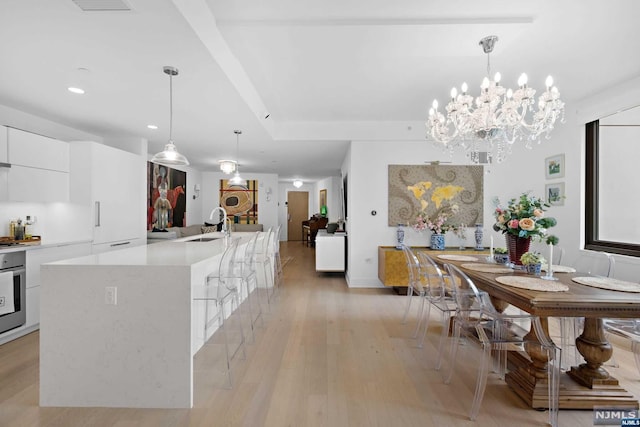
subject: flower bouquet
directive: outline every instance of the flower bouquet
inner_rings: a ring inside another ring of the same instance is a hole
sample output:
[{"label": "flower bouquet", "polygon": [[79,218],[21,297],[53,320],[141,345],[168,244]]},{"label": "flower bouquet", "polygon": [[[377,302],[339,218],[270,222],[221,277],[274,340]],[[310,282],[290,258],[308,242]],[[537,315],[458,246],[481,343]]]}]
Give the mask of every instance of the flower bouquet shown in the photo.
[{"label": "flower bouquet", "polygon": [[558,238],[548,234],[548,229],[558,224],[555,218],[545,216],[545,212],[551,205],[540,198],[531,195],[527,192],[520,195],[520,197],[509,200],[507,206],[503,207],[498,199],[494,199],[495,209],[494,214],[496,221],[493,226],[493,230],[505,234],[511,262],[522,266],[520,258],[524,252],[528,252],[531,239],[542,241],[546,238],[547,243],[557,244]]}]

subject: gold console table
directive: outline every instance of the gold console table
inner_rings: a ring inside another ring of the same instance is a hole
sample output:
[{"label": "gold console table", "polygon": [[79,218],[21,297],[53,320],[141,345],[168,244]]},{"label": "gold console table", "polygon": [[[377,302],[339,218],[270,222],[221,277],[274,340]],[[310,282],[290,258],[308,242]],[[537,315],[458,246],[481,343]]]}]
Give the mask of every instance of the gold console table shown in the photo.
[{"label": "gold console table", "polygon": [[[406,266],[406,262],[402,250],[398,250],[393,246],[378,246],[378,278],[385,286],[394,287],[407,287],[408,281],[408,274]],[[414,251],[428,251],[430,255],[435,256],[442,254],[479,255],[484,254],[488,254],[489,250],[477,251],[472,248],[465,250],[461,250],[454,248],[446,248],[444,251],[440,250],[432,250],[426,246],[415,246],[410,248]]]}]

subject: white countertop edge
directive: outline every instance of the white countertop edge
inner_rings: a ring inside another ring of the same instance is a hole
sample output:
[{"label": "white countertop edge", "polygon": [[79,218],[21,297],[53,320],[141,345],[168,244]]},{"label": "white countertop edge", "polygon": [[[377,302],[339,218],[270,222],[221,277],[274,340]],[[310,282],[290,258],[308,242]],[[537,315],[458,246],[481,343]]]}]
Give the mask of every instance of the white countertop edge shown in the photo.
[{"label": "white countertop edge", "polygon": [[73,245],[80,244],[92,243],[92,240],[88,239],[87,240],[83,240],[63,242],[55,242],[36,245],[19,245],[3,247],[0,248],[0,254],[5,253],[17,252],[22,251],[29,251],[33,250],[49,248],[67,246]]}]

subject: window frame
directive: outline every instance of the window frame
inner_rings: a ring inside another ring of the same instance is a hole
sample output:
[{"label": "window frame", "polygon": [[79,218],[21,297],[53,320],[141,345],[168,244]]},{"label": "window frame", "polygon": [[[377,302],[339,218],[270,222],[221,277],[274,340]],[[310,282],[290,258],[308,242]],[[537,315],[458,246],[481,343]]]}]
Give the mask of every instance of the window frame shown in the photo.
[{"label": "window frame", "polygon": [[613,241],[600,240],[598,235],[599,233],[599,214],[598,210],[599,202],[598,186],[600,169],[599,166],[599,119],[585,124],[585,233],[585,249],[635,257],[640,257],[640,245]]}]

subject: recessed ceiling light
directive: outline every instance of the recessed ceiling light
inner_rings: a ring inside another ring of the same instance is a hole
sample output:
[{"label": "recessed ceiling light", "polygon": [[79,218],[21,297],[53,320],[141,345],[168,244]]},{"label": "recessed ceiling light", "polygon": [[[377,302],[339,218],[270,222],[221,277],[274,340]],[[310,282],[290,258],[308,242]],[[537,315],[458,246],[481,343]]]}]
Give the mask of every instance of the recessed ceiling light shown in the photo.
[{"label": "recessed ceiling light", "polygon": [[83,89],[75,87],[68,87],[68,91],[69,91],[76,94],[83,94],[86,92]]},{"label": "recessed ceiling light", "polygon": [[150,124],[146,126],[148,127],[147,128],[154,130],[157,130],[158,128],[158,126]]}]

